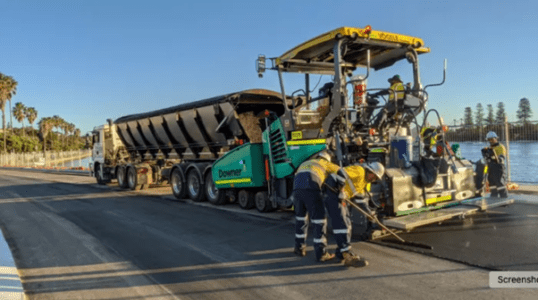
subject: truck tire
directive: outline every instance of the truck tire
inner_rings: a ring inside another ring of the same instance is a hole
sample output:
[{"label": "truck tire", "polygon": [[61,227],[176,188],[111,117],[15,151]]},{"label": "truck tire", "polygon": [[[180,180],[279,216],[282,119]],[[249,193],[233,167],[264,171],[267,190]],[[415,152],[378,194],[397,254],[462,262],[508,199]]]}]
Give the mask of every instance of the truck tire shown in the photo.
[{"label": "truck tire", "polygon": [[274,211],[274,209],[266,191],[260,191],[255,194],[255,205],[258,211],[263,212],[269,212]]},{"label": "truck tire", "polygon": [[121,166],[117,168],[117,175],[116,175],[118,182],[119,187],[123,189],[126,189],[128,186],[125,167]]},{"label": "truck tire", "polygon": [[239,206],[243,209],[251,209],[255,206],[254,199],[254,195],[252,192],[245,190],[240,190],[238,194],[238,201],[237,199]]},{"label": "truck tire", "polygon": [[96,163],[94,169],[95,170],[95,174],[96,180],[99,185],[104,185],[108,182],[104,179],[104,177],[100,169],[101,169],[101,167],[99,163]]},{"label": "truck tire", "polygon": [[132,167],[129,167],[127,171],[127,180],[129,189],[134,190],[140,190],[142,185],[138,184],[138,178],[136,168]]},{"label": "truck tire", "polygon": [[191,169],[187,174],[187,192],[189,196],[190,199],[196,202],[201,202],[205,200],[204,186],[203,185],[202,180],[199,174],[196,169]]},{"label": "truck tire", "polygon": [[226,194],[225,190],[221,190],[217,189],[215,185],[213,180],[211,171],[208,171],[205,177],[205,186],[204,190],[206,199],[212,204],[217,205],[222,205],[226,204],[227,200]]},{"label": "truck tire", "polygon": [[174,195],[176,199],[181,200],[185,198],[186,192],[186,185],[184,181],[183,182],[183,177],[179,168],[175,168],[172,172],[171,176],[170,177],[170,184]]}]

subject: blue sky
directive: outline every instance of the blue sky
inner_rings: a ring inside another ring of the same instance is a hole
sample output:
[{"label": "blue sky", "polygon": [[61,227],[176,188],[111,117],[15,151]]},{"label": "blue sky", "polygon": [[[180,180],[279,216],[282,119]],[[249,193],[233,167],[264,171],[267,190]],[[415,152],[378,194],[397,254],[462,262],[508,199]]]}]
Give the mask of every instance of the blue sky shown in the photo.
[{"label": "blue sky", "polygon": [[[254,62],[259,53],[274,57],[317,35],[342,26],[359,27],[370,25],[375,29],[420,37],[432,51],[420,57],[422,80],[424,84],[440,82],[442,75],[443,59],[448,59],[447,81],[443,86],[430,89],[429,107],[438,109],[448,124],[463,117],[464,107],[504,102],[510,119],[514,120],[519,100],[527,96],[535,112],[532,119],[538,119],[538,60],[535,53],[538,45],[538,2],[534,1],[311,1],[137,1],[72,1],[0,1],[0,72],[14,77],[18,82],[18,92],[13,100],[38,109],[38,118],[58,115],[80,128],[83,134],[110,118],[153,110],[236,91],[253,88],[279,89],[277,74],[271,71],[260,80],[254,70]],[[411,68],[407,62],[400,62],[391,70],[372,73],[368,83],[371,88],[387,87],[386,79],[398,72],[406,82],[411,80]]]}]

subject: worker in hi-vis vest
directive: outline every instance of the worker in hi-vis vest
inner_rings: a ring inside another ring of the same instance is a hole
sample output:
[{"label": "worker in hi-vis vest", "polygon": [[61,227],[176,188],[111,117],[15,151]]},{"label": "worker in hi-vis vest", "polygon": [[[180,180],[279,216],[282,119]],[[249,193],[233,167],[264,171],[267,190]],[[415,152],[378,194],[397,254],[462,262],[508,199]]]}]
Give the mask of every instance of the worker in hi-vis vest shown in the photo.
[{"label": "worker in hi-vis vest", "polygon": [[371,162],[361,165],[352,165],[339,169],[336,174],[330,174],[324,184],[324,200],[328,213],[331,218],[334,236],[337,244],[336,256],[343,261],[346,266],[360,267],[365,266],[369,263],[359,256],[351,253],[351,241],[352,225],[349,214],[349,209],[346,203],[345,199],[351,200],[355,197],[364,192],[367,184],[379,180],[383,177],[385,170],[383,165],[378,162]]},{"label": "worker in hi-vis vest", "polygon": [[487,133],[486,138],[490,143],[490,147],[484,149],[490,149],[493,151],[490,151],[491,155],[486,155],[486,159],[488,168],[488,180],[492,198],[493,197],[499,197],[506,198],[508,197],[506,185],[507,183],[507,172],[505,163],[506,161],[506,150],[504,146],[498,142],[498,137],[496,133],[492,131]]},{"label": "worker in hi-vis vest", "polygon": [[326,149],[314,155],[314,159],[306,161],[299,166],[294,179],[294,189],[293,193],[294,201],[294,207],[296,219],[295,244],[294,253],[301,257],[306,255],[306,239],[309,222],[313,224],[313,238],[316,261],[321,262],[329,261],[334,258],[334,254],[327,253],[325,249],[327,245],[326,236],[327,220],[321,192],[322,184],[330,173],[336,173],[339,167],[331,162],[331,156]]}]

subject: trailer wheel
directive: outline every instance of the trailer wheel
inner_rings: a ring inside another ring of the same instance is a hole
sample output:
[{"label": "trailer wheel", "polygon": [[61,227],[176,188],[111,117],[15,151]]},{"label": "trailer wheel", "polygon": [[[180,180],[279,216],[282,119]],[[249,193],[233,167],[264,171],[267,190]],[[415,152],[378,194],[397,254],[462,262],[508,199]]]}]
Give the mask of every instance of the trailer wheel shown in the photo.
[{"label": "trailer wheel", "polygon": [[122,166],[118,167],[116,178],[117,177],[119,187],[123,189],[127,188],[128,186],[126,175],[126,171],[125,167]]},{"label": "trailer wheel", "polygon": [[258,211],[263,212],[269,212],[274,210],[271,202],[268,197],[268,195],[266,191],[260,191],[255,194],[255,205]]},{"label": "trailer wheel", "polygon": [[134,190],[140,190],[142,186],[139,184],[138,183],[138,178],[136,169],[133,167],[129,167],[127,173],[127,180],[129,189]]},{"label": "trailer wheel", "polygon": [[200,202],[204,201],[205,196],[203,186],[200,175],[199,174],[195,169],[192,169],[188,172],[187,177],[187,191],[190,199],[196,202]]},{"label": "trailer wheel", "polygon": [[180,200],[185,198],[186,190],[186,186],[184,182],[183,181],[183,177],[181,176],[181,172],[179,168],[175,168],[171,175],[170,183],[172,188],[173,193],[176,199]]},{"label": "trailer wheel", "polygon": [[238,200],[239,206],[243,209],[251,209],[255,206],[254,199],[254,195],[252,192],[245,190],[241,190],[238,194]]},{"label": "trailer wheel", "polygon": [[205,190],[204,188],[206,198],[209,202],[215,205],[221,205],[226,204],[226,200],[227,200],[225,191],[217,189],[214,183],[211,172],[207,172],[206,176],[205,177]]}]

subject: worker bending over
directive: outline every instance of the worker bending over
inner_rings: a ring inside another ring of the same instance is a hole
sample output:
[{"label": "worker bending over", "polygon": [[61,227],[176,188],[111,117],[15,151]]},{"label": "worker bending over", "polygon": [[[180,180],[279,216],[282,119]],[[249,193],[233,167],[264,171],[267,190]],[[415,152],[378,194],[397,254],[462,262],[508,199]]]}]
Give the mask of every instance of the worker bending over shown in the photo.
[{"label": "worker bending over", "polygon": [[332,222],[333,231],[337,245],[336,256],[343,261],[346,266],[362,267],[368,265],[367,261],[351,252],[351,244],[352,224],[350,219],[348,207],[346,205],[345,199],[351,200],[359,194],[363,193],[367,184],[379,180],[383,177],[385,170],[382,164],[378,162],[371,162],[361,166],[355,165],[346,167],[338,170],[337,174],[330,174],[325,182],[324,199],[327,210]]},{"label": "worker bending over", "polygon": [[294,252],[297,255],[302,257],[306,255],[306,241],[308,226],[309,225],[308,216],[310,217],[310,221],[313,225],[314,245],[315,254],[317,262],[322,262],[330,260],[334,258],[334,254],[326,252],[327,241],[326,240],[326,230],[327,224],[325,208],[322,200],[321,189],[323,183],[330,173],[336,173],[339,167],[331,162],[331,155],[325,150],[316,154],[315,159],[308,160],[300,165],[294,179],[294,207],[296,219],[295,245]]}]

